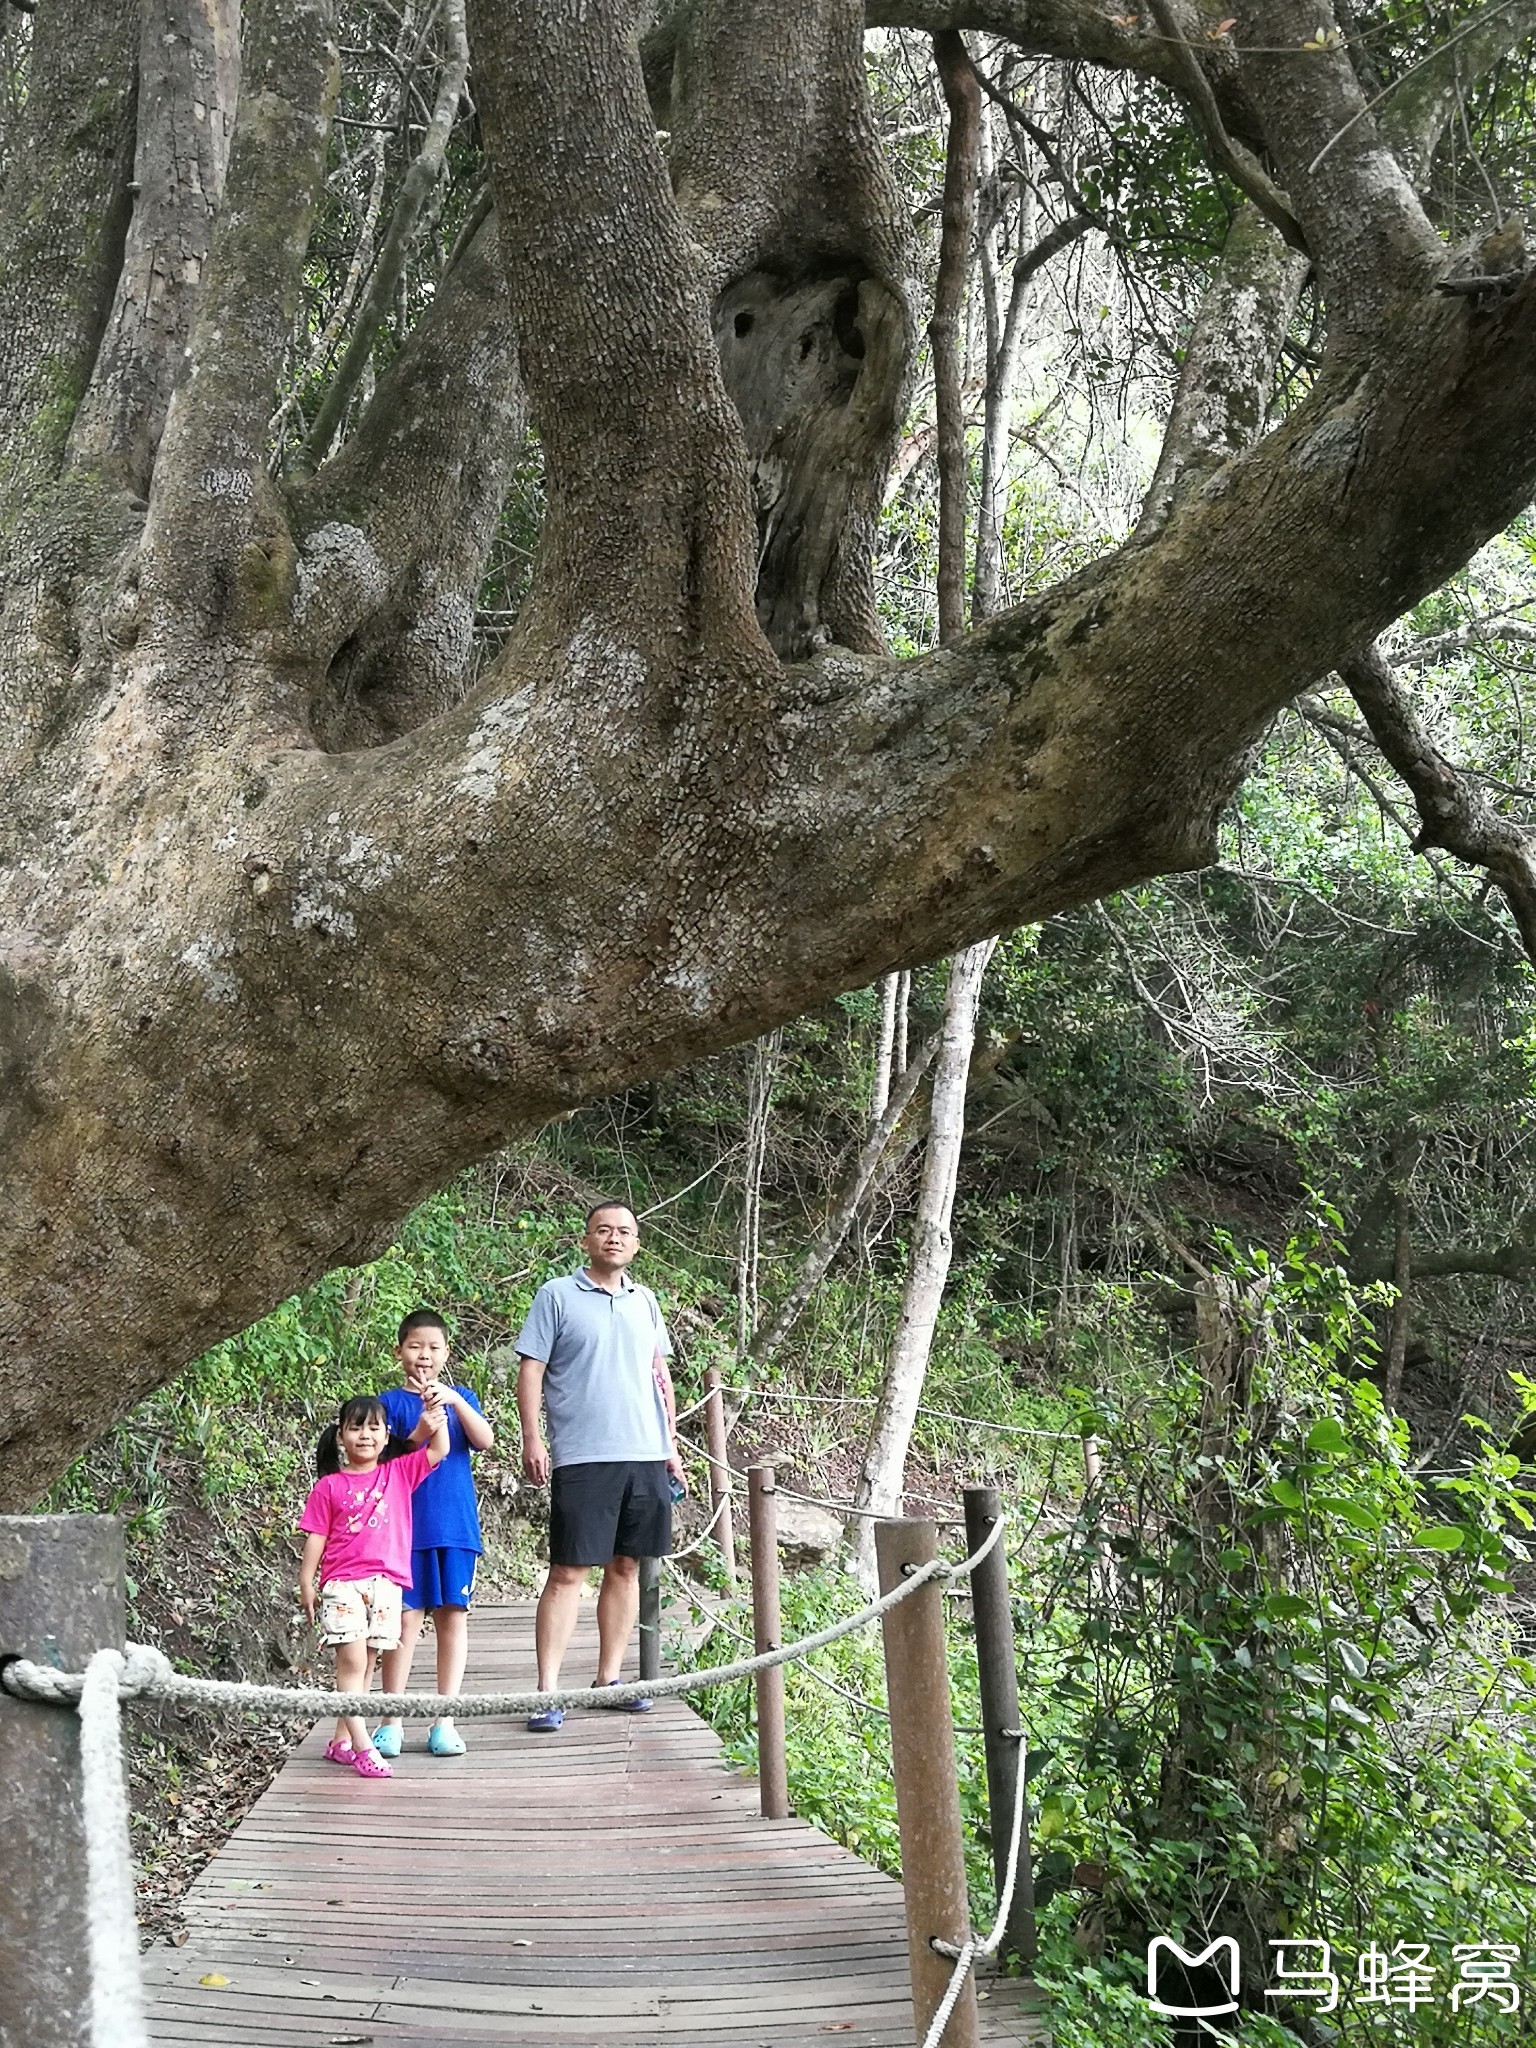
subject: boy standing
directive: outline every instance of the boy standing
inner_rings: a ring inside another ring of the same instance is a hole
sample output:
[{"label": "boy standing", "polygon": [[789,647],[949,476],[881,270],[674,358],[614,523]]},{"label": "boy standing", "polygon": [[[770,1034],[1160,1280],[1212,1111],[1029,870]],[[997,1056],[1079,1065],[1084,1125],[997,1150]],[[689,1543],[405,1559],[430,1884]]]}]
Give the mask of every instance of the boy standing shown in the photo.
[{"label": "boy standing", "polygon": [[[436,1311],[419,1308],[400,1323],[395,1354],[404,1383],[381,1394],[390,1432],[417,1445],[430,1429],[423,1398],[434,1387],[440,1395],[449,1433],[448,1454],[415,1493],[411,1586],[403,1592],[401,1643],[382,1658],[382,1686],[387,1693],[407,1691],[413,1654],[425,1612],[431,1611],[435,1631],[437,1692],[448,1697],[460,1693],[467,1654],[467,1618],[482,1541],[470,1453],[491,1448],[495,1436],[472,1391],[452,1385],[441,1378],[450,1359],[447,1325]],[[427,1750],[438,1758],[465,1754],[466,1746],[450,1715],[431,1725]],[[375,1747],[384,1757],[398,1757],[404,1733],[399,1719],[384,1721],[375,1733]]]}]

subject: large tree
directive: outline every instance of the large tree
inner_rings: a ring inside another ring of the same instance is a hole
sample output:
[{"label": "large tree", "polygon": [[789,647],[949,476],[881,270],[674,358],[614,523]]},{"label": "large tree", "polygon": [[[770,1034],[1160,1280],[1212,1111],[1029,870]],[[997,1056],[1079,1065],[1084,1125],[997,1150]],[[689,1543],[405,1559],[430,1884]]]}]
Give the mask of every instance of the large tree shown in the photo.
[{"label": "large tree", "polygon": [[[1383,81],[1321,0],[1237,0],[1227,27],[1184,0],[1115,15],[1079,0],[753,0],[442,3],[437,91],[333,383],[298,450],[273,427],[313,266],[333,148],[340,57],[330,1],[155,0],[39,0],[12,74],[0,226],[0,675],[6,784],[0,889],[0,1499],[23,1503],[128,1404],[324,1268],[369,1256],[416,1197],[534,1121],[760,1031],[845,987],[1210,853],[1217,816],[1274,709],[1348,659],[1518,512],[1536,482],[1536,297],[1517,227],[1455,250],[1430,199],[1441,131],[1532,26],[1531,0],[1500,0]],[[871,541],[922,328],[908,207],[882,155],[867,95],[864,34],[879,24],[1010,38],[1025,53],[1141,75],[1183,95],[1221,174],[1244,196],[1189,342],[1159,474],[1134,540],[950,646],[901,662],[884,653],[872,603]],[[477,675],[469,659],[473,610],[529,420],[541,446],[548,499],[532,586],[498,659]],[[439,283],[386,363],[369,353],[453,129],[489,172]],[[1267,426],[1284,338],[1309,280],[1321,309],[1305,396]]]}]

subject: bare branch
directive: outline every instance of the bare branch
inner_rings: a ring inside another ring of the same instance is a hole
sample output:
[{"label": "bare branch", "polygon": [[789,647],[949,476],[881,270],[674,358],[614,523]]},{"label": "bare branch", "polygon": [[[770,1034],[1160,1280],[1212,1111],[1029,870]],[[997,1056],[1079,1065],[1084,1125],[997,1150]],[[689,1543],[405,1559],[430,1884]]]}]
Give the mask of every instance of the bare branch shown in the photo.
[{"label": "bare branch", "polygon": [[1416,852],[1436,846],[1473,865],[1483,867],[1506,898],[1529,960],[1536,966],[1536,831],[1499,815],[1471,780],[1441,754],[1378,646],[1340,664],[1340,674],[1354,696],[1380,750],[1411,790],[1419,814],[1420,830],[1413,842]]},{"label": "bare branch", "polygon": [[1294,250],[1310,257],[1306,236],[1294,216],[1284,193],[1278,188],[1253,153],[1229,136],[1207,74],[1186,40],[1168,0],[1149,0],[1151,11],[1175,53],[1181,92],[1192,102],[1218,164]]},{"label": "bare branch", "polygon": [[351,326],[347,346],[307,438],[303,466],[311,468],[328,454],[371,354],[379,329],[391,308],[418,224],[440,181],[449,140],[467,77],[469,54],[463,0],[444,0],[443,17],[447,48],[438,94],[422,145],[405,176],[365,297]]},{"label": "bare branch", "polygon": [[1496,0],[1471,22],[1459,25],[1426,59],[1383,89],[1380,127],[1401,156],[1415,185],[1422,189],[1428,181],[1435,148],[1460,99],[1536,28],[1536,0]]}]

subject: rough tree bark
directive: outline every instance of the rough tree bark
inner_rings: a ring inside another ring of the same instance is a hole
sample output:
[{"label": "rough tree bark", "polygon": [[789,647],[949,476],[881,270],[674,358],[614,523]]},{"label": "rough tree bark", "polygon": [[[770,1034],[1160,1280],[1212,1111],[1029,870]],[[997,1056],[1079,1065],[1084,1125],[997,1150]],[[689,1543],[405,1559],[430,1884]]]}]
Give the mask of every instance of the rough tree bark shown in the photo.
[{"label": "rough tree bark", "polygon": [[[1307,401],[1176,498],[1159,529],[938,652],[900,663],[879,651],[867,549],[918,328],[904,221],[865,100],[860,9],[844,0],[698,0],[676,10],[669,162],[658,143],[638,50],[638,5],[469,7],[475,100],[496,206],[333,458],[301,486],[269,475],[266,449],[324,175],[337,68],[331,0],[260,0],[248,13],[225,189],[197,275],[166,319],[186,351],[160,432],[162,376],[118,377],[114,317],[189,230],[175,206],[134,208],[177,182],[135,78],[143,11],[129,0],[45,0],[0,233],[0,995],[0,1504],[27,1502],[86,1440],[199,1351],[330,1266],[368,1257],[415,1199],[523,1127],[774,1025],[838,991],[1210,853],[1217,815],[1273,711],[1371,639],[1528,503],[1536,478],[1536,286],[1528,276],[1485,303],[1434,292],[1446,256],[1345,59],[1203,53],[1227,130],[1267,156],[1316,256],[1331,325]],[[531,595],[499,663],[469,687],[466,622],[520,429],[523,385],[544,452],[550,503]],[[1169,74],[1159,38],[1085,6],[932,8],[899,11],[928,28],[1001,27],[1075,57]],[[1317,7],[1267,0],[1244,16],[1234,45],[1314,37]],[[113,460],[86,452],[105,417]]]}]

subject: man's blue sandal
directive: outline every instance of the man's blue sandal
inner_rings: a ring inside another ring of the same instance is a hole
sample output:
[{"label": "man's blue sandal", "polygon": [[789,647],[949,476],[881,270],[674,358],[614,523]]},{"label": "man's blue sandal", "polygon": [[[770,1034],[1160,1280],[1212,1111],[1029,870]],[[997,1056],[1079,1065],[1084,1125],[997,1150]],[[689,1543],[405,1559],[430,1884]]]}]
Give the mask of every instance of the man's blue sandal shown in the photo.
[{"label": "man's blue sandal", "polygon": [[433,1724],[429,1733],[427,1747],[430,1754],[435,1757],[452,1757],[464,1755],[467,1747],[463,1739],[452,1726],[439,1722]]},{"label": "man's blue sandal", "polygon": [[535,1713],[529,1717],[526,1723],[527,1731],[533,1733],[544,1733],[555,1732],[561,1728],[565,1717],[564,1710],[558,1707],[552,1707]]},{"label": "man's blue sandal", "polygon": [[[652,1712],[652,1701],[648,1698],[639,1698],[610,1704],[612,1710],[640,1714]],[[617,1678],[607,1681],[594,1681],[594,1689],[603,1689],[632,1682],[621,1678]],[[611,1703],[600,1703],[607,1705]]]},{"label": "man's blue sandal", "polygon": [[373,1746],[379,1755],[388,1759],[395,1759],[400,1756],[402,1747],[402,1728],[396,1724],[385,1723],[376,1728],[373,1735]]}]

